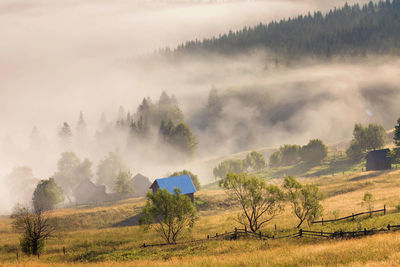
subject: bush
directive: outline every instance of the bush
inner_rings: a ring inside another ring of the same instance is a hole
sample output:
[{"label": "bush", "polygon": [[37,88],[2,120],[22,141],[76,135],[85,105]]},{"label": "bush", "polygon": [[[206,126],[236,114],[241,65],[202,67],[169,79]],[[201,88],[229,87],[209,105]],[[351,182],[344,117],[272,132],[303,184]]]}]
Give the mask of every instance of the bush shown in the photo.
[{"label": "bush", "polygon": [[254,170],[258,171],[263,169],[266,165],[266,163],[263,154],[260,153],[256,151],[252,151],[252,152],[248,154],[243,162],[244,168],[246,169],[250,167],[251,168]]},{"label": "bush", "polygon": [[271,154],[271,155],[269,159],[269,163],[271,167],[279,167],[281,164],[282,158],[282,154],[279,150]]},{"label": "bush", "polygon": [[300,151],[301,147],[297,145],[289,145],[287,144],[282,147],[280,147],[280,151],[282,156],[281,163],[281,165],[286,166],[295,164],[299,162],[300,158]]},{"label": "bush", "polygon": [[312,164],[317,164],[321,162],[326,157],[328,153],[328,149],[327,147],[321,140],[317,139],[312,139],[314,140],[310,140],[308,144],[302,147],[300,153],[301,159],[305,162]]}]

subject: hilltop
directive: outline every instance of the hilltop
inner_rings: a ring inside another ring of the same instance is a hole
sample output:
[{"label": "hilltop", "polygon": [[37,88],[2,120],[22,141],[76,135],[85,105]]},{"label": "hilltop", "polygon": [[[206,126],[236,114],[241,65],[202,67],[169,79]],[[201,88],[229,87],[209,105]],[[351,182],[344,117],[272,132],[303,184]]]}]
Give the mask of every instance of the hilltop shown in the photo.
[{"label": "hilltop", "polygon": [[320,12],[310,13],[296,17],[272,22],[251,27],[245,27],[241,30],[220,35],[209,39],[189,41],[177,47],[174,51],[191,54],[198,53],[216,53],[229,55],[243,52],[247,52],[257,48],[266,49],[276,54],[276,64],[280,63],[280,57],[291,59],[306,56],[314,56],[328,58],[334,55],[345,56],[364,56],[368,53],[375,54],[400,54],[400,35],[397,29],[400,27],[400,0],[388,1],[376,3],[370,2],[366,5],[355,4],[351,6],[347,4],[340,8],[336,8],[324,14]]}]

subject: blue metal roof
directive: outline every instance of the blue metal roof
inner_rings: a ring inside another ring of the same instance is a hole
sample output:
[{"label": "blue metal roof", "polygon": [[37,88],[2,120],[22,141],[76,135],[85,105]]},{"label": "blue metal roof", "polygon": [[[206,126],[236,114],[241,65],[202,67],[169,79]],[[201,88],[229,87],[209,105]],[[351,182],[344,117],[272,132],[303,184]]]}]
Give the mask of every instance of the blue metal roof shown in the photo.
[{"label": "blue metal roof", "polygon": [[170,193],[174,193],[174,189],[177,188],[181,189],[183,195],[184,194],[188,194],[197,192],[195,187],[189,175],[185,175],[181,176],[177,176],[173,177],[163,178],[156,179],[156,180],[160,189],[167,189]]}]

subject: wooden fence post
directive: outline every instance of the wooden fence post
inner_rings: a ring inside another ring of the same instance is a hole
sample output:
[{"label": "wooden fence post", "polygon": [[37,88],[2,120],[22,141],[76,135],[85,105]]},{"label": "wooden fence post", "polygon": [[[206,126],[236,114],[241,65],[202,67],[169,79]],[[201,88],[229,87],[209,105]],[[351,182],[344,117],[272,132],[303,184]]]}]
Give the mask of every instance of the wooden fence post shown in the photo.
[{"label": "wooden fence post", "polygon": [[237,228],[235,226],[235,230],[234,239],[237,239]]},{"label": "wooden fence post", "polygon": [[209,235],[207,235],[207,239],[209,239]]},{"label": "wooden fence post", "polygon": [[386,215],[386,205],[384,205],[384,215]]},{"label": "wooden fence post", "polygon": [[259,235],[260,240],[262,237],[262,232],[260,230]]},{"label": "wooden fence post", "polygon": [[367,235],[367,231],[365,227],[364,230],[364,235]]},{"label": "wooden fence post", "polygon": [[391,227],[389,223],[387,227],[390,232],[390,227]]},{"label": "wooden fence post", "polygon": [[144,242],[143,245],[144,249],[146,246],[146,244]]},{"label": "wooden fence post", "polygon": [[247,234],[247,226],[245,226],[245,234]]},{"label": "wooden fence post", "polygon": [[301,238],[303,234],[303,230],[301,228],[299,231],[299,235]]},{"label": "wooden fence post", "polygon": [[66,255],[66,249],[64,245],[63,250],[63,254]]},{"label": "wooden fence post", "polygon": [[321,236],[323,236],[323,231],[321,229]]},{"label": "wooden fence post", "polygon": [[218,233],[217,232],[215,237],[218,237]]}]

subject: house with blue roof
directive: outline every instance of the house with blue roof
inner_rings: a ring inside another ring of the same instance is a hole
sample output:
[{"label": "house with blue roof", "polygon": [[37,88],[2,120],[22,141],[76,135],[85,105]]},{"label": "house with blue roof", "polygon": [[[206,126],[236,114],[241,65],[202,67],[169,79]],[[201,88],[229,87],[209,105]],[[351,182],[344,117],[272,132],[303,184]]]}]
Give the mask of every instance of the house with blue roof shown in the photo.
[{"label": "house with blue roof", "polygon": [[197,192],[197,191],[194,185],[190,176],[191,175],[184,175],[180,176],[176,176],[174,177],[162,178],[156,179],[150,187],[154,195],[156,193],[158,189],[166,189],[172,194],[174,193],[174,189],[177,188],[181,189],[182,193],[182,194],[186,195],[190,198],[193,203],[194,199],[194,193]]}]

